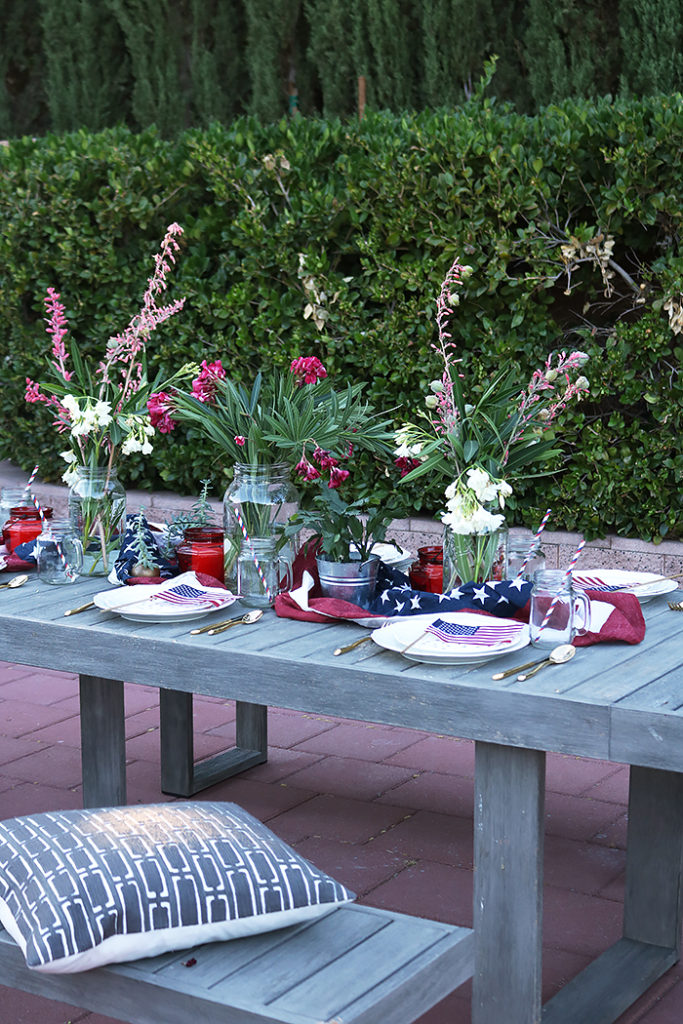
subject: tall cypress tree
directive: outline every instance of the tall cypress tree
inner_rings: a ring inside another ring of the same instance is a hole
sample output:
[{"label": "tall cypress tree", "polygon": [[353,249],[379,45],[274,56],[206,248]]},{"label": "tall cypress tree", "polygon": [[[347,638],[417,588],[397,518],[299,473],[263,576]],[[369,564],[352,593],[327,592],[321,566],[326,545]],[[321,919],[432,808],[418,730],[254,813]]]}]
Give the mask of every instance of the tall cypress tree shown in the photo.
[{"label": "tall cypress tree", "polygon": [[420,91],[420,106],[454,105],[462,101],[481,74],[485,60],[495,52],[501,54],[496,28],[498,24],[491,0],[481,0],[476,5],[469,0],[423,0],[420,9],[424,70]]},{"label": "tall cypress tree", "polygon": [[193,122],[205,125],[216,119],[225,123],[243,110],[246,91],[246,69],[242,58],[245,32],[243,5],[240,0],[191,0],[192,35],[191,46],[191,67]]},{"label": "tall cypress tree", "polygon": [[169,136],[188,125],[189,88],[188,51],[184,36],[184,26],[189,22],[189,13],[186,0],[106,0],[123,32],[130,60],[133,81],[132,94],[132,112],[138,127],[144,127],[155,124],[163,135]]},{"label": "tall cypress tree", "polygon": [[308,57],[317,74],[322,98],[322,109],[325,116],[343,116],[354,110],[356,98],[356,77],[353,46],[351,8],[347,0],[305,0],[304,9],[309,27],[310,37]]},{"label": "tall cypress tree", "polygon": [[420,48],[416,43],[419,38],[419,11],[410,0],[357,0],[357,6],[366,6],[366,21],[370,51],[370,64],[367,77],[372,78],[375,101],[379,106],[394,110],[406,109],[416,106],[418,93],[417,86],[422,74]]},{"label": "tall cypress tree", "polygon": [[96,131],[126,117],[124,103],[127,65],[122,35],[104,0],[41,0],[41,18],[45,48],[45,81],[52,126],[55,131],[67,131],[82,127]]},{"label": "tall cypress tree", "polygon": [[7,139],[13,136],[30,133],[35,134],[45,129],[47,122],[43,68],[43,41],[40,29],[40,13],[38,0],[4,0],[0,6],[0,95],[0,138]]},{"label": "tall cypress tree", "polygon": [[287,112],[289,84],[295,46],[294,34],[300,5],[300,0],[250,0],[245,4],[246,24],[246,44],[245,55],[250,81],[251,93],[248,106],[250,112],[266,121],[276,119]]},{"label": "tall cypress tree", "polygon": [[683,85],[683,27],[682,23],[683,7],[680,0],[622,0],[620,7],[620,33],[623,57],[622,62],[621,91],[625,93],[644,95],[660,92],[669,93],[680,90]]},{"label": "tall cypress tree", "polygon": [[614,30],[617,19],[616,0],[563,0],[562,4],[554,0],[529,0],[528,13],[528,26],[525,36],[525,57],[531,92],[536,105],[540,106],[569,97],[589,97],[613,92],[617,83],[618,53],[618,37]]}]

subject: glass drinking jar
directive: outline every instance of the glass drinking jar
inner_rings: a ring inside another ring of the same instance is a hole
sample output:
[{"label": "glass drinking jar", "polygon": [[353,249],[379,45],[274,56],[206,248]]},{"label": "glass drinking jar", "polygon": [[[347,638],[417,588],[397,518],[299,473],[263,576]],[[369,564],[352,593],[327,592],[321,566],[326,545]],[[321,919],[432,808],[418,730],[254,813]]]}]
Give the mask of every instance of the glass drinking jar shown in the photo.
[{"label": "glass drinking jar", "polygon": [[[2,536],[8,552],[13,552],[17,546],[35,540],[43,530],[43,522],[37,509],[32,505],[21,505],[11,509],[10,517],[3,527]],[[52,515],[52,508],[48,507],[42,510],[45,519],[49,520]]]},{"label": "glass drinking jar", "polygon": [[574,591],[572,587],[572,577],[563,570],[547,570],[535,572],[530,607],[529,623],[531,643],[535,647],[550,648],[563,644],[570,644],[575,636],[587,632],[590,615],[590,602],[585,594]]},{"label": "glass drinking jar", "polygon": [[438,594],[442,593],[443,569],[443,547],[439,545],[432,545],[419,548],[417,552],[418,560],[410,565],[409,578],[412,585],[416,590]]},{"label": "glass drinking jar", "polygon": [[68,584],[76,582],[83,566],[83,550],[81,541],[69,520],[55,520],[46,524],[36,542],[36,564],[39,581],[52,585]]},{"label": "glass drinking jar", "polygon": [[225,574],[224,567],[224,536],[222,531],[208,527],[189,527],[184,532],[184,537],[176,552],[179,567],[181,571],[192,571],[196,573],[202,573],[213,577],[223,583]]},{"label": "glass drinking jar", "polygon": [[505,579],[515,579],[520,575],[524,580],[532,581],[536,572],[545,570],[545,555],[541,547],[540,538],[513,536],[508,535],[506,548]]},{"label": "glass drinking jar", "polygon": [[258,538],[242,542],[237,561],[237,593],[242,603],[249,607],[266,608],[272,605],[277,594],[292,589],[292,566],[287,552],[283,549],[278,550],[276,536],[266,538]]}]

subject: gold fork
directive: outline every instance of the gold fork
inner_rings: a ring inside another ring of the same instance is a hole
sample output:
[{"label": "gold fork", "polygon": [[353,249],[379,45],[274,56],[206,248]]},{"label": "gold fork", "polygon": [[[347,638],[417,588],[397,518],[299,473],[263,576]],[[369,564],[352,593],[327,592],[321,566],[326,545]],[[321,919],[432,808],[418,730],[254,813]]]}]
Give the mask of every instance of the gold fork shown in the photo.
[{"label": "gold fork", "polygon": [[678,611],[683,611],[683,602],[668,602],[668,605],[671,610]]}]

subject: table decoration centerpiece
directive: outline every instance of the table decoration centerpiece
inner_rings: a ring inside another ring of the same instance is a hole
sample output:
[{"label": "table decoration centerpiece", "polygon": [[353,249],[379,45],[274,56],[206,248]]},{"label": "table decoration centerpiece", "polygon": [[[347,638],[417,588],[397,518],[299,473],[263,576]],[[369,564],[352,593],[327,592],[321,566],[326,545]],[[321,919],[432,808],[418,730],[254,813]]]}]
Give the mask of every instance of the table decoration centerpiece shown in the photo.
[{"label": "table decoration centerpiece", "polygon": [[[312,532],[309,543],[316,545],[316,562],[321,589],[324,596],[343,599],[363,607],[374,595],[380,558],[373,550],[376,545],[385,541],[388,527],[400,513],[393,503],[372,507],[364,498],[346,503],[336,489],[323,486],[313,499],[310,506],[295,513],[285,528],[285,536],[296,536],[302,528]],[[398,544],[389,540],[398,550]]]},{"label": "table decoration centerpiece", "polygon": [[349,476],[348,464],[356,447],[386,454],[391,435],[387,425],[363,398],[364,383],[355,383],[336,390],[319,358],[312,356],[293,359],[287,372],[257,373],[251,388],[230,379],[220,359],[208,364],[205,359],[190,392],[176,388],[152,395],[148,403],[152,424],[162,433],[171,433],[180,422],[203,434],[232,463],[233,479],[224,493],[225,579],[227,586],[236,587],[239,560],[251,559],[254,566],[253,583],[261,592],[246,596],[271,599],[264,580],[272,577],[271,566],[259,566],[264,551],[272,551],[272,558],[283,558],[282,549],[286,542],[285,525],[298,506],[299,493],[291,477],[310,482],[326,476],[332,491]]},{"label": "table decoration centerpiece", "polygon": [[472,268],[462,265],[456,258],[445,277],[437,301],[438,343],[433,346],[441,359],[441,377],[432,381],[417,423],[404,423],[395,434],[395,460],[404,480],[411,480],[424,474],[436,472],[449,481],[445,491],[445,507],[439,515],[444,525],[444,560],[443,593],[447,593],[459,583],[480,582],[501,576],[504,561],[505,501],[512,493],[512,480],[544,474],[543,466],[561,451],[548,431],[570,400],[579,400],[588,392],[589,384],[581,369],[589,358],[581,351],[549,353],[542,368],[536,369],[524,387],[510,366],[479,387],[467,383],[456,365],[463,361],[455,356],[456,346],[447,327],[459,300],[457,289],[472,275]]},{"label": "table decoration centerpiece", "polygon": [[155,268],[143,298],[142,306],[123,331],[108,339],[104,357],[93,372],[82,356],[73,337],[67,352],[65,338],[69,330],[66,312],[59,293],[52,287],[48,288],[45,300],[47,333],[53,338],[48,381],[36,382],[27,377],[25,397],[28,402],[44,404],[54,415],[54,424],[59,434],[67,435],[69,447],[61,453],[68,467],[62,477],[69,486],[69,514],[82,539],[85,555],[84,574],[107,575],[126,517],[126,496],[117,474],[119,457],[138,452],[144,455],[151,453],[154,430],[146,404],[151,393],[191,377],[198,368],[189,363],[165,382],[160,373],[152,381],[148,378],[146,344],[155,328],[181,310],[185,300],[180,299],[166,305],[158,305],[167,286],[166,279],[174,264],[182,229],[178,224],[171,224],[155,257]]}]

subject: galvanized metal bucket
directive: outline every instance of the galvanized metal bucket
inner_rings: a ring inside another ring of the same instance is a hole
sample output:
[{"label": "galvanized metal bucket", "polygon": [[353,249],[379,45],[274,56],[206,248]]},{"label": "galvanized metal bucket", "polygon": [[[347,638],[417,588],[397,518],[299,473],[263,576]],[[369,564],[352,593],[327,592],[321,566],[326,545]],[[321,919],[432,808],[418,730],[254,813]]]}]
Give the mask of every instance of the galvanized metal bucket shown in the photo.
[{"label": "galvanized metal bucket", "polygon": [[323,596],[343,600],[362,607],[367,607],[374,596],[380,558],[372,553],[364,563],[359,560],[348,562],[331,562],[319,557],[315,558]]}]

